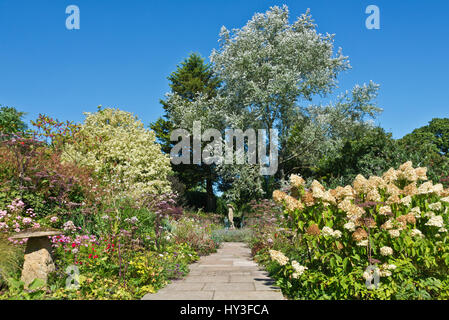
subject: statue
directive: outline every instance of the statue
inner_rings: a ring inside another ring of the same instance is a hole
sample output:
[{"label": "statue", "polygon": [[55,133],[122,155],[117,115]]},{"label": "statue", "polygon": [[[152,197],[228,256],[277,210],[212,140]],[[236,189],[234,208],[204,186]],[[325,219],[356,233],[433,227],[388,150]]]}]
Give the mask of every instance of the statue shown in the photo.
[{"label": "statue", "polygon": [[227,205],[228,207],[228,218],[230,225],[230,229],[235,229],[233,218],[234,218],[233,211],[234,210],[236,209],[231,205],[233,204],[229,204]]}]

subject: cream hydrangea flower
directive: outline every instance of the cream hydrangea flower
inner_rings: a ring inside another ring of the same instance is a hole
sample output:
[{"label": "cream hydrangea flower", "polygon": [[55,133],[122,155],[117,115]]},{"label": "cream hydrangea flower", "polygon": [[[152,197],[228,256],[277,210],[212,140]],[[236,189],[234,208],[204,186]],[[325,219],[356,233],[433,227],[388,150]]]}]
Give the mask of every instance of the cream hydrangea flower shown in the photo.
[{"label": "cream hydrangea flower", "polygon": [[411,213],[413,213],[416,219],[417,218],[421,218],[421,209],[419,207],[415,207],[411,209]]},{"label": "cream hydrangea flower", "polygon": [[291,186],[296,187],[303,187],[305,184],[305,180],[301,177],[297,175],[293,174],[290,177],[290,182]]},{"label": "cream hydrangea flower", "polygon": [[308,268],[299,264],[297,261],[293,260],[292,262],[292,266],[295,271],[292,275],[292,277],[296,279],[300,277]]},{"label": "cream hydrangea flower", "polygon": [[418,229],[412,229],[410,234],[411,234],[412,237],[424,237],[424,236],[420,230]]},{"label": "cream hydrangea flower", "polygon": [[437,228],[442,228],[444,225],[443,217],[438,215],[439,216],[434,216],[429,219],[429,221],[424,225],[439,227]]},{"label": "cream hydrangea flower", "polygon": [[418,194],[428,194],[434,192],[434,187],[432,182],[430,181],[426,181],[428,182],[425,182],[418,187]]},{"label": "cream hydrangea flower", "polygon": [[389,233],[392,238],[396,238],[400,237],[400,231],[396,229],[391,229],[393,230],[388,230]]},{"label": "cream hydrangea flower", "polygon": [[408,207],[411,205],[412,199],[410,195],[407,196],[401,199],[401,203]]},{"label": "cream hydrangea flower", "polygon": [[394,228],[392,221],[392,219],[387,220],[383,225],[382,223],[381,228],[385,230],[389,230]]},{"label": "cream hydrangea flower", "polygon": [[368,189],[368,180],[363,176],[359,174],[360,175],[357,175],[353,183],[354,190],[359,194],[366,193]]},{"label": "cream hydrangea flower", "polygon": [[269,252],[271,259],[277,262],[282,266],[284,266],[288,263],[289,259],[289,258],[285,256],[282,252],[274,250],[269,250]]},{"label": "cream hydrangea flower", "polygon": [[437,203],[432,203],[428,205],[429,209],[431,210],[440,211],[442,208],[442,203],[440,202],[435,202]]},{"label": "cream hydrangea flower", "polygon": [[392,275],[392,272],[388,270],[380,270],[379,272],[379,276],[382,277],[388,277]]},{"label": "cream hydrangea flower", "polygon": [[389,256],[393,254],[393,249],[391,247],[385,246],[381,248],[380,247],[380,251],[381,255],[385,256]]},{"label": "cream hydrangea flower", "polygon": [[379,214],[382,215],[387,215],[393,212],[392,211],[392,210],[390,206],[383,206],[379,208]]},{"label": "cream hydrangea flower", "polygon": [[343,227],[349,231],[355,231],[356,227],[357,226],[353,223],[355,222],[350,221],[346,223],[346,225],[345,223]]},{"label": "cream hydrangea flower", "polygon": [[342,232],[338,230],[334,230],[331,228],[326,226],[321,230],[321,234],[325,236],[329,236],[335,238],[340,238],[342,236]]},{"label": "cream hydrangea flower", "polygon": [[326,226],[322,228],[321,234],[324,236],[333,236],[334,230],[331,228]]},{"label": "cream hydrangea flower", "polygon": [[356,243],[357,246],[360,246],[367,247],[368,245],[369,244],[367,239],[363,240],[362,240]]},{"label": "cream hydrangea flower", "polygon": [[424,181],[428,179],[427,176],[427,170],[429,170],[425,167],[419,167],[415,169],[415,172],[419,180],[423,180]]},{"label": "cream hydrangea flower", "polygon": [[398,178],[398,173],[394,168],[390,168],[387,172],[384,173],[382,177],[385,182],[387,183],[391,183],[395,182]]},{"label": "cream hydrangea flower", "polygon": [[342,232],[338,230],[334,230],[333,235],[333,237],[337,239],[340,238],[341,238],[342,234]]}]

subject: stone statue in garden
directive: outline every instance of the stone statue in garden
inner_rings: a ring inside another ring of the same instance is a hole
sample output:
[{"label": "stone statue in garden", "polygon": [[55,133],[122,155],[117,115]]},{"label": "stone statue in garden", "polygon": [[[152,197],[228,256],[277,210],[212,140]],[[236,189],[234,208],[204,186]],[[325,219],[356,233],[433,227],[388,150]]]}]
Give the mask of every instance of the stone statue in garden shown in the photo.
[{"label": "stone statue in garden", "polygon": [[233,212],[235,209],[232,204],[228,204],[228,218],[230,225],[230,229],[235,229],[233,218],[234,218],[234,212]]}]

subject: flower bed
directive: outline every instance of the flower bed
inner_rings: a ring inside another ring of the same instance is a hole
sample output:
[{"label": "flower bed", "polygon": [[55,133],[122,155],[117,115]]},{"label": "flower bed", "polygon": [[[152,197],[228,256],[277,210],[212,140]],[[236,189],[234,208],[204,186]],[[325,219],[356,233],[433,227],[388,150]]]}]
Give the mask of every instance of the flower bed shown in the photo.
[{"label": "flower bed", "polygon": [[256,255],[275,276],[286,295],[294,299],[447,299],[449,295],[448,269],[449,265],[448,226],[449,190],[438,184],[427,181],[426,168],[413,168],[412,163],[408,162],[400,166],[398,170],[390,169],[381,177],[373,176],[367,179],[359,174],[351,186],[327,190],[316,180],[308,188],[301,177],[292,175],[288,190],[273,192],[273,199],[284,206],[284,219],[281,223],[294,233],[293,237],[284,237],[283,242],[275,239]]}]

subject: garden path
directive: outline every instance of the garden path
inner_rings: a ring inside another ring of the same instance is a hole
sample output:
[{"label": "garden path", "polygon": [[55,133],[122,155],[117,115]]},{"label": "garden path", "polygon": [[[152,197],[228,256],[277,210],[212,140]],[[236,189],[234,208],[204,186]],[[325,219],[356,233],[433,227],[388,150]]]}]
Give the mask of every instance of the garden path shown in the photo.
[{"label": "garden path", "polygon": [[183,279],[174,281],[170,284],[154,294],[148,294],[143,297],[143,300],[280,300],[284,299],[280,289],[274,286],[274,281],[268,275],[268,273],[260,269],[258,265],[252,260],[250,250],[245,243],[235,242],[227,242],[215,253],[208,256],[201,257],[200,260],[190,266],[190,273]]}]

